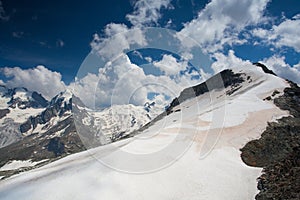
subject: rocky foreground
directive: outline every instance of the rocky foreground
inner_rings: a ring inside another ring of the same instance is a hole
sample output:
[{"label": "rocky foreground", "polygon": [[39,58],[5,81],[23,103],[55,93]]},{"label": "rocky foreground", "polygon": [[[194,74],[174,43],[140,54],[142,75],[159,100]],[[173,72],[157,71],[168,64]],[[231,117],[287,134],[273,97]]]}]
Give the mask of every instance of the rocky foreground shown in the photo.
[{"label": "rocky foreground", "polygon": [[267,128],[262,134],[260,139],[249,142],[241,149],[242,153],[242,158],[245,163],[251,166],[259,167],[263,167],[263,174],[258,179],[258,189],[260,190],[259,194],[254,197],[258,200],[273,199],[295,200],[300,198],[300,88],[294,83],[290,82],[290,88],[286,88],[283,95],[273,99],[274,95],[268,97],[264,100],[274,101],[274,104],[283,110],[287,110],[290,112],[291,116],[281,118],[276,122],[269,123]]}]

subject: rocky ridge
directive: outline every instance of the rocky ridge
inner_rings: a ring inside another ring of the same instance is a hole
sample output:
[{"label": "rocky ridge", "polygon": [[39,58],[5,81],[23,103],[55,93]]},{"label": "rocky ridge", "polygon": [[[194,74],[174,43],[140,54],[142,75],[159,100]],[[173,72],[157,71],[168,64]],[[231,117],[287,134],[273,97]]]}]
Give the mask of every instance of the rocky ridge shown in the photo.
[{"label": "rocky ridge", "polygon": [[248,142],[241,150],[241,158],[247,165],[255,167],[263,167],[263,174],[258,179],[258,188],[260,192],[254,197],[258,200],[273,199],[278,199],[293,200],[300,199],[300,89],[298,85],[290,81],[290,87],[284,89],[284,94],[276,98],[275,96],[277,92],[275,90],[272,95],[265,98],[266,101],[273,101],[275,105],[279,107],[280,109],[289,111],[290,116],[281,118],[275,122],[268,123],[266,130],[262,133],[261,138]]}]

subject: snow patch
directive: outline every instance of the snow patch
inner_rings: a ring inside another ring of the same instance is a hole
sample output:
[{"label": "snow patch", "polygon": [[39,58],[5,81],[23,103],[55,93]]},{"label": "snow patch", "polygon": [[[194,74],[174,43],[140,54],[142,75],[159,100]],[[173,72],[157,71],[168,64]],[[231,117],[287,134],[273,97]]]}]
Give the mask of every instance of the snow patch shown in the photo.
[{"label": "snow patch", "polygon": [[0,171],[17,170],[16,169],[27,167],[32,167],[36,165],[44,162],[48,160],[49,159],[45,159],[37,162],[33,162],[30,160],[14,160],[7,163],[3,166],[0,169]]}]

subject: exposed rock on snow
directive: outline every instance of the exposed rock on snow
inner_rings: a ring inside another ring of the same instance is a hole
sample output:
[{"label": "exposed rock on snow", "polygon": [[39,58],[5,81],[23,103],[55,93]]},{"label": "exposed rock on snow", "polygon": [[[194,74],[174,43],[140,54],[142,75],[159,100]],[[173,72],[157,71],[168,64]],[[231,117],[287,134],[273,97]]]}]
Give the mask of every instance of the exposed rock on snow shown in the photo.
[{"label": "exposed rock on snow", "polygon": [[[211,200],[228,199],[234,200],[247,199],[253,199],[258,192],[256,178],[261,175],[262,168],[250,167],[244,164],[240,156],[240,150],[245,144],[254,139],[258,139],[267,126],[267,122],[277,120],[288,113],[275,106],[272,100],[268,101],[263,99],[279,91],[273,98],[283,94],[283,89],[289,86],[287,82],[271,74],[264,72],[262,68],[250,66],[247,68],[225,71],[224,84],[215,88],[200,86],[195,86],[196,92],[188,89],[169,107],[168,111],[158,117],[145,128],[141,129],[131,136],[133,137],[66,157],[37,169],[11,177],[1,182],[0,187],[0,196],[4,199],[50,199],[96,199],[100,197],[104,199],[199,199]],[[84,110],[78,107],[83,116],[87,116]],[[87,118],[84,123],[89,124],[90,120]],[[53,146],[60,147],[58,142]]]},{"label": "exposed rock on snow", "polygon": [[284,89],[284,94],[274,99],[274,104],[283,110],[287,110],[293,116],[283,117],[275,122],[269,123],[267,128],[262,134],[261,138],[249,142],[241,149],[242,153],[242,158],[245,163],[251,166],[264,168],[263,173],[258,179],[258,188],[260,192],[256,197],[257,200],[270,199],[300,199],[300,88],[294,83],[290,82],[290,87]]}]

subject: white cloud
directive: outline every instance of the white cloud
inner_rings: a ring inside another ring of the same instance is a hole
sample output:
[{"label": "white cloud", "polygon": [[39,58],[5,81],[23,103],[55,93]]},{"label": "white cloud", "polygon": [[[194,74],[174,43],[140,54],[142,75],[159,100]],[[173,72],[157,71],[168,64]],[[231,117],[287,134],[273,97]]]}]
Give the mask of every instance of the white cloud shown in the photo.
[{"label": "white cloud", "polygon": [[246,61],[241,59],[241,58],[236,57],[233,50],[228,51],[228,55],[224,55],[223,53],[216,53],[212,56],[214,57],[216,61],[211,66],[215,73],[217,73],[225,69],[228,69],[238,67],[244,67],[252,64],[251,63],[251,62],[247,60]]},{"label": "white cloud", "polygon": [[278,25],[273,25],[271,30],[261,28],[257,28],[252,31],[253,36],[259,37],[259,38],[263,39],[265,43],[274,45],[275,47],[279,48],[284,46],[293,48],[295,51],[300,52],[300,40],[299,36],[300,24],[300,17],[299,19],[300,14],[299,14],[290,19],[283,18],[285,20]]},{"label": "white cloud", "polygon": [[118,56],[124,52],[124,50],[129,50],[132,44],[133,45],[146,45],[147,43],[144,35],[142,30],[138,28],[133,28],[129,29],[126,25],[122,24],[118,24],[112,23],[106,26],[104,30],[105,36],[104,38],[100,38],[99,34],[94,34],[94,38],[92,42],[91,43],[92,50],[98,52],[101,57],[105,60],[110,60]]},{"label": "white cloud", "polygon": [[299,18],[296,18],[292,19],[288,19],[283,22],[277,26],[273,26],[273,32],[274,38],[276,35],[277,41],[275,41],[275,46],[279,47],[286,46],[294,48],[297,52],[300,52],[300,40],[299,36],[300,24],[300,20]]},{"label": "white cloud", "polygon": [[150,57],[146,57],[144,58],[147,62],[152,63],[152,58]]},{"label": "white cloud", "polygon": [[135,2],[134,7],[134,12],[131,14],[127,14],[126,17],[134,26],[138,26],[138,27],[150,25],[157,24],[158,19],[162,18],[161,17],[161,13],[160,12],[161,8],[173,8],[171,4],[170,5],[171,0],[139,0]]},{"label": "white cloud", "polygon": [[300,71],[300,61],[299,63],[294,65],[293,67],[299,71]]},{"label": "white cloud", "polygon": [[[218,50],[222,49],[225,44],[240,44],[246,42],[245,40],[240,40],[238,36],[240,32],[244,30],[246,26],[247,26],[264,22],[266,19],[264,16],[264,11],[269,0],[246,0],[242,1],[238,0],[213,0],[207,4],[205,8],[199,12],[197,18],[185,24],[178,37],[182,39],[182,35],[191,37],[197,41],[201,47],[206,48],[206,51],[210,52],[214,52]],[[181,42],[185,46],[191,48],[195,44],[187,43],[185,39]]]},{"label": "white cloud", "polygon": [[261,61],[260,62],[264,64],[269,68],[275,72],[278,76],[283,78],[288,79],[294,82],[299,84],[300,82],[300,71],[299,64],[296,65],[292,67],[288,64],[285,61],[285,57],[276,55],[275,55],[271,57],[263,60]]},{"label": "white cloud", "polygon": [[5,67],[1,69],[1,71],[9,80],[5,83],[9,87],[24,87],[32,91],[36,91],[42,94],[45,98],[50,99],[56,95],[60,92],[65,90],[65,85],[63,81],[62,82],[62,77],[60,73],[52,71],[51,71],[43,66],[40,65],[35,68],[29,69],[22,69],[18,67],[8,68],[10,67]]},{"label": "white cloud", "polygon": [[[104,67],[100,68],[98,74],[88,74],[83,78],[70,85],[73,89],[75,95],[79,97],[85,104],[87,106],[91,108],[101,108],[106,107],[111,105],[111,103],[116,104],[127,104],[130,100],[129,98],[135,89],[140,87],[141,81],[145,76],[142,69],[135,65],[131,63],[127,55],[123,54],[115,60],[107,63]],[[146,102],[147,94],[141,94],[142,90],[140,90],[131,101],[130,103],[135,104],[141,104]]]},{"label": "white cloud", "polygon": [[167,75],[175,75],[179,73],[180,71],[185,70],[187,66],[187,62],[185,61],[181,62],[177,62],[176,58],[175,58],[171,55],[164,54],[162,59],[163,60],[159,61],[152,63],[163,72]]},{"label": "white cloud", "polygon": [[3,21],[8,21],[10,17],[6,14],[5,9],[4,9],[2,1],[0,1],[0,20]]},{"label": "white cloud", "polygon": [[[76,83],[71,84],[75,93],[88,107],[95,108],[101,108],[109,106],[112,104],[126,104],[130,103],[136,105],[144,105],[144,103],[151,101],[148,97],[147,93],[158,93],[163,94],[172,98],[179,95],[179,93],[185,88],[197,84],[201,80],[192,80],[192,76],[196,74],[189,74],[179,75],[172,72],[175,76],[171,78],[171,77],[167,75],[155,76],[151,74],[145,74],[142,68],[132,63],[126,54],[122,54],[118,59],[107,63],[103,68],[100,68],[98,74],[89,74],[81,80],[77,80]],[[157,99],[161,101],[161,98]],[[175,60],[173,64],[177,61]]]},{"label": "white cloud", "polygon": [[90,108],[94,108],[95,106],[95,101],[96,99],[95,94],[95,90],[97,86],[98,82],[99,79],[97,75],[95,74],[88,73],[86,76],[80,79],[75,80],[75,82],[69,83],[71,84],[67,87],[72,91],[73,94],[81,99],[86,106],[87,104]]}]

